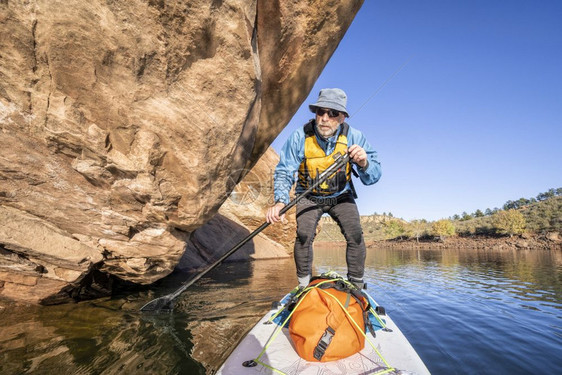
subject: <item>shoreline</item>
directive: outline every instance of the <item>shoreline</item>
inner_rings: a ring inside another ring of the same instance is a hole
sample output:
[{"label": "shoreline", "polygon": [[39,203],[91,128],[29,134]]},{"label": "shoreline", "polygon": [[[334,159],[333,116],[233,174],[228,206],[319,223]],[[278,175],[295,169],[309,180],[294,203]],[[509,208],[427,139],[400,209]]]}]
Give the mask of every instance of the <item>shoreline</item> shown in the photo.
[{"label": "shoreline", "polygon": [[[443,241],[425,239],[417,241],[414,239],[394,240],[366,241],[366,248],[386,247],[397,249],[413,249],[428,250],[451,249],[474,249],[507,250],[521,249],[532,250],[562,250],[562,240],[558,239],[551,239],[544,237],[539,238],[535,237],[526,238],[520,237],[475,237],[470,238],[466,237],[452,237],[448,238]],[[315,241],[315,246],[340,246],[345,245],[345,241]]]}]

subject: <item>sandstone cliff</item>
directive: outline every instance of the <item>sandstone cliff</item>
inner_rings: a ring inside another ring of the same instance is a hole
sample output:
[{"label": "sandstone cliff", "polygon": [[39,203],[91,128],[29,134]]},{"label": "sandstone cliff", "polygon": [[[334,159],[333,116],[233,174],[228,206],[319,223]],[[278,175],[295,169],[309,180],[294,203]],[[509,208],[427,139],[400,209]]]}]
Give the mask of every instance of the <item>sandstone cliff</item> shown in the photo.
[{"label": "sandstone cliff", "polygon": [[51,303],[109,291],[108,274],[137,283],[150,283],[170,273],[178,263],[193,232],[212,218],[233,190],[300,106],[361,5],[361,0],[328,1],[266,0],[163,1],[151,0],[78,1],[36,0],[20,1],[0,0],[0,296],[36,302]]},{"label": "sandstone cliff", "polygon": [[[229,197],[223,204],[216,215],[207,223],[193,232],[187,244],[187,248],[178,266],[179,269],[191,271],[195,268],[204,267],[232,248],[259,226],[265,222],[265,210],[272,204],[273,194],[273,186],[272,173],[279,160],[278,154],[270,147],[245,177],[234,189]],[[286,257],[291,255],[295,236],[296,221],[294,208],[287,213],[285,222],[269,226],[234,254],[230,256],[229,260],[261,259]]]}]

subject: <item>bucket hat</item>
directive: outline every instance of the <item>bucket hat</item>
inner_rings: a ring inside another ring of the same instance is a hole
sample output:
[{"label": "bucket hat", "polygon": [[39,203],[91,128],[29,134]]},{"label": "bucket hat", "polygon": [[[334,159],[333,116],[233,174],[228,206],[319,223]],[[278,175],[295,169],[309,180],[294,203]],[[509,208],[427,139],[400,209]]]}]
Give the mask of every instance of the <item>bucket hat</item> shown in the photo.
[{"label": "bucket hat", "polygon": [[349,117],[346,107],[347,101],[347,97],[346,93],[342,90],[338,88],[326,88],[321,90],[320,90],[318,98],[316,103],[308,105],[311,112],[315,113],[317,108],[326,108],[336,110],[345,114],[346,117]]}]

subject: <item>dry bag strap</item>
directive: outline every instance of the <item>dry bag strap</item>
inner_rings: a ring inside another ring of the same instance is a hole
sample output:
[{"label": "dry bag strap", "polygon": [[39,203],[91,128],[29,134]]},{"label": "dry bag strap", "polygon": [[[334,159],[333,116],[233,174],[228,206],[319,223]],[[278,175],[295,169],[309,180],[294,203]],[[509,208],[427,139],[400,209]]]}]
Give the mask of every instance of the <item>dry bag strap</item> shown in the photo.
[{"label": "dry bag strap", "polygon": [[322,283],[315,287],[322,289],[331,289],[331,288],[348,293],[355,299],[363,311],[369,311],[371,307],[369,302],[359,290],[352,288],[348,287],[342,280],[337,280],[335,281]]},{"label": "dry bag strap", "polygon": [[[335,327],[328,326],[323,334],[314,350],[313,355],[319,362],[324,355],[334,336],[336,331],[345,319],[345,314],[342,314],[338,320],[332,323]],[[344,305],[344,309],[348,308],[352,296],[348,290],[346,300]],[[319,288],[322,289],[322,287]]]},{"label": "dry bag strap", "polygon": [[335,330],[328,326],[327,328],[320,339],[315,349],[313,354],[314,358],[320,361],[331,342],[333,337],[335,334]]}]

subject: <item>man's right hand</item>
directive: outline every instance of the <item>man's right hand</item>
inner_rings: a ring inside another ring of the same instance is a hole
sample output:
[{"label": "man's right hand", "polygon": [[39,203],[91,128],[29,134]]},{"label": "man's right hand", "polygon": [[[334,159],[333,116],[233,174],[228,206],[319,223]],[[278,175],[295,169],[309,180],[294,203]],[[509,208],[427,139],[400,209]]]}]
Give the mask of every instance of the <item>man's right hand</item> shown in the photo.
[{"label": "man's right hand", "polygon": [[277,222],[286,220],[285,219],[285,214],[284,214],[280,216],[279,213],[282,209],[286,206],[285,203],[279,202],[269,208],[266,213],[266,221],[271,224],[277,223]]}]

